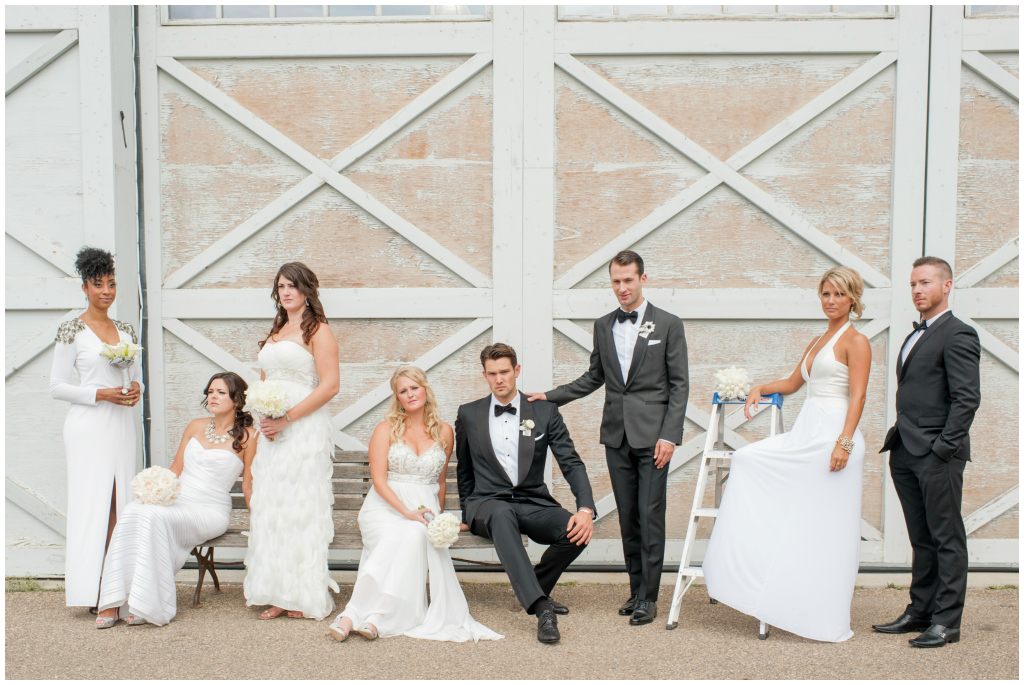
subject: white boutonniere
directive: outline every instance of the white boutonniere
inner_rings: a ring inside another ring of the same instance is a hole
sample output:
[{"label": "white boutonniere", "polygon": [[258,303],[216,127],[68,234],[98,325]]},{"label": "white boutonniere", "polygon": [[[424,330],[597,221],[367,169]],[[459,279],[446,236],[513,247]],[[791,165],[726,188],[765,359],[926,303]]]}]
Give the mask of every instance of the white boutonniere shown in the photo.
[{"label": "white boutonniere", "polygon": [[527,420],[522,421],[519,427],[522,435],[527,437],[531,435],[531,432],[535,425],[534,421],[530,419],[525,419]]},{"label": "white boutonniere", "polygon": [[649,321],[641,325],[638,332],[639,336],[645,339],[647,339],[651,333],[655,330],[655,325],[653,321]]}]

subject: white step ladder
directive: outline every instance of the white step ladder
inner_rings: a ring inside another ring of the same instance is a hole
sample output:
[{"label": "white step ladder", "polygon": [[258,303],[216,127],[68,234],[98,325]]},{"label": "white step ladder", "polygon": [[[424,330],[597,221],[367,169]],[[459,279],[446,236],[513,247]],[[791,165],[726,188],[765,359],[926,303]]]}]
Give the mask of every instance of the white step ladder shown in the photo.
[{"label": "white step ladder", "polygon": [[[744,400],[720,400],[716,392],[713,397],[713,403],[692,506],[666,629],[671,631],[677,627],[682,598],[684,594],[698,577],[703,577],[703,569],[690,565],[697,525],[701,517],[716,518],[721,501],[724,482],[728,478],[729,466],[723,462],[732,458],[733,451],[724,449],[725,421],[725,405],[744,405]],[[769,404],[771,408],[770,436],[784,431],[782,416],[783,396],[777,393],[760,398],[759,408]],[[715,508],[702,507],[708,476],[714,474],[715,494]],[[759,628],[759,639],[767,639],[769,627],[762,621]],[[718,601],[711,599],[712,605]]]}]

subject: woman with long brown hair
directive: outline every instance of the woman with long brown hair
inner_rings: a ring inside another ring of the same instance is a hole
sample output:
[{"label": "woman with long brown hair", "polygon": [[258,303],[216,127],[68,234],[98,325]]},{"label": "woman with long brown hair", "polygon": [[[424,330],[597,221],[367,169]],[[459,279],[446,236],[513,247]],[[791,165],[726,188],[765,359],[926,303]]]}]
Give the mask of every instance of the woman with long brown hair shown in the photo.
[{"label": "woman with long brown hair", "polygon": [[260,615],[261,620],[275,618],[287,612],[288,617],[324,619],[335,607],[328,588],[338,591],[338,586],[330,577],[327,560],[328,547],[333,538],[333,424],[325,406],[339,391],[338,347],[318,297],[318,278],[308,267],[297,261],[280,266],[271,295],[278,307],[271,331],[260,346],[261,379],[279,384],[287,396],[287,411],[279,418],[261,417],[257,450],[249,478],[244,479],[243,487],[251,487],[249,544],[245,559],[244,593],[248,605],[272,605]]},{"label": "woman with long brown hair", "polygon": [[175,575],[183,566],[194,547],[223,534],[228,529],[232,505],[230,491],[242,471],[248,471],[256,450],[255,432],[251,415],[243,410],[247,383],[234,372],[213,374],[204,391],[202,405],[213,417],[192,420],[186,428],[170,470],[179,476],[181,493],[169,507],[132,501],[122,513],[115,528],[104,564],[97,622],[97,628],[110,628],[120,619],[131,625],[150,623],[163,626],[177,614]]},{"label": "woman with long brown hair", "polygon": [[[390,381],[393,394],[382,421],[375,429],[369,444],[370,469],[373,483],[358,516],[363,545],[358,575],[349,603],[326,633],[341,642],[354,630],[367,639],[400,634],[417,638],[448,641],[499,639],[503,637],[472,619],[447,549],[435,549],[428,540],[426,514],[439,515],[443,510],[447,466],[454,444],[454,433],[450,425],[441,421],[436,399],[423,370],[409,365],[396,370]],[[423,590],[429,574],[430,603]]]}]

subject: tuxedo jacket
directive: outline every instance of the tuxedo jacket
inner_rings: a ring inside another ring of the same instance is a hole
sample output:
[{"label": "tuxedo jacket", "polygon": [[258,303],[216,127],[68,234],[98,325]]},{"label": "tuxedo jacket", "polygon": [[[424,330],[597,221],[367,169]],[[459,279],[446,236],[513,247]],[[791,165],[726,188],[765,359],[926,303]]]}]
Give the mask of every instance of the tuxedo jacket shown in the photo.
[{"label": "tuxedo jacket", "polygon": [[550,448],[576,499],[577,508],[586,506],[596,513],[592,490],[583,461],[577,453],[567,428],[555,404],[543,401],[529,402],[521,392],[518,421],[532,420],[535,424],[529,435],[519,434],[519,483],[512,483],[494,453],[489,431],[491,404],[491,395],[459,407],[455,427],[458,490],[464,523],[471,524],[480,504],[487,499],[524,500],[542,506],[560,507],[545,485],[545,465],[547,452]]},{"label": "tuxedo jacket", "polygon": [[897,363],[896,423],[888,432],[881,452],[890,451],[902,443],[910,454],[920,456],[933,452],[946,461],[953,457],[970,461],[969,431],[980,402],[980,342],[976,330],[947,312],[927,327],[908,354],[905,363]]},{"label": "tuxedo jacket", "polygon": [[597,320],[594,326],[594,340],[589,369],[576,380],[546,393],[546,398],[559,406],[588,395],[604,385],[606,392],[601,429],[601,444],[615,448],[622,446],[624,437],[628,435],[630,447],[639,448],[654,447],[660,438],[676,445],[681,444],[689,389],[687,349],[683,325],[679,318],[648,303],[642,323],[653,322],[654,330],[645,338],[638,335],[626,383],[624,383],[611,327],[616,321],[616,310]]}]

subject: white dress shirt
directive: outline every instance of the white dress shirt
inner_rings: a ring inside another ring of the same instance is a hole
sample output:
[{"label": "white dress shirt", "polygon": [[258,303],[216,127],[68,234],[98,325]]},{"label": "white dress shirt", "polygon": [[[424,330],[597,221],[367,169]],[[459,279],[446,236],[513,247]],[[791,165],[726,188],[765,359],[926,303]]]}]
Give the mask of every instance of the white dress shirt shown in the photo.
[{"label": "white dress shirt", "polygon": [[[901,354],[901,365],[905,364],[908,355],[916,343],[924,333],[926,329],[922,329],[914,332],[903,347]],[[948,306],[943,311],[926,321],[926,325],[929,327],[941,316],[949,310]]]},{"label": "white dress shirt", "polygon": [[640,326],[645,314],[647,303],[645,298],[636,310],[637,314],[637,322],[626,321],[620,322],[616,319],[613,323],[612,328],[613,338],[622,374],[623,382],[627,382],[628,376]]},{"label": "white dress shirt", "polygon": [[510,404],[517,409],[515,416],[505,411],[499,417],[494,416],[494,408],[501,404],[492,393],[488,415],[490,439],[495,455],[514,486],[518,484],[518,475],[519,426],[521,421],[520,395],[518,391]]}]

